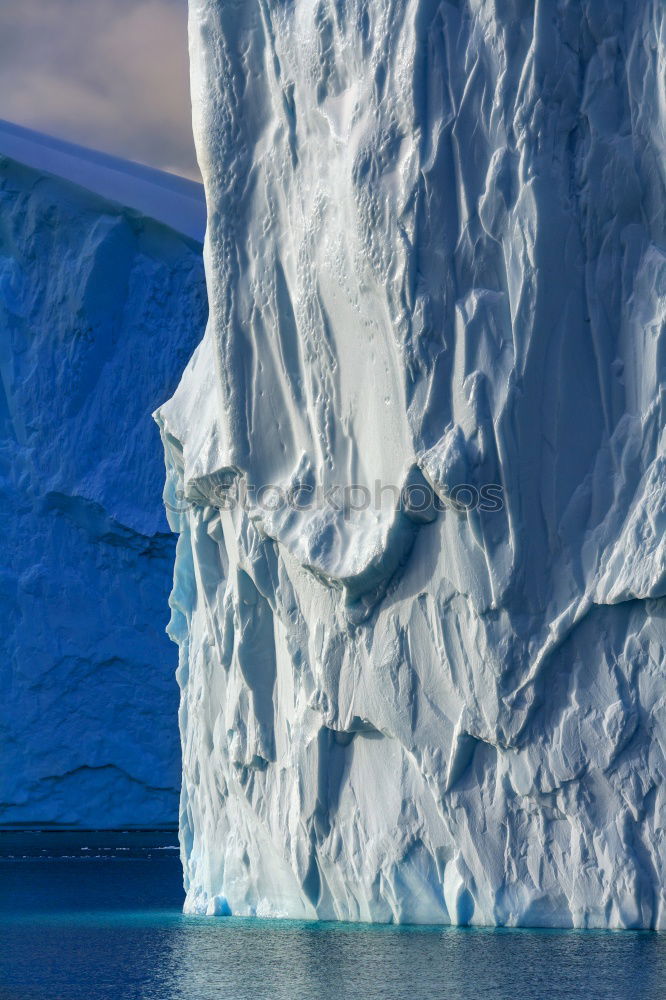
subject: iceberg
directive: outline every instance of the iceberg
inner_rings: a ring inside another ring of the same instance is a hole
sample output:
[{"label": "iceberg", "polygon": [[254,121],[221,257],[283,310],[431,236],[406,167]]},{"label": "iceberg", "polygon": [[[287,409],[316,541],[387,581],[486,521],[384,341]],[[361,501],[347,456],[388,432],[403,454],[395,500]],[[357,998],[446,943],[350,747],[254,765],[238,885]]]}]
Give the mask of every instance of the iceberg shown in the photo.
[{"label": "iceberg", "polygon": [[206,324],[207,307],[201,250],[206,210],[201,186],[0,122],[0,472],[2,664],[0,825],[14,827],[128,828],[172,826],[177,818],[180,765],[178,738],[167,721],[176,715],[175,652],[164,631],[175,544],[162,508],[163,463],[159,435],[149,414],[173,389]]},{"label": "iceberg", "polygon": [[579,927],[666,928],[665,674],[666,656],[665,459],[666,175],[666,11],[658,0],[449,1],[228,2],[189,0],[195,138],[209,206],[205,256],[210,312],[206,333],[174,394],[156,413],[165,446],[169,521],[178,533],[170,634],[178,642],[183,778],[179,823],[189,912],[363,921]]}]

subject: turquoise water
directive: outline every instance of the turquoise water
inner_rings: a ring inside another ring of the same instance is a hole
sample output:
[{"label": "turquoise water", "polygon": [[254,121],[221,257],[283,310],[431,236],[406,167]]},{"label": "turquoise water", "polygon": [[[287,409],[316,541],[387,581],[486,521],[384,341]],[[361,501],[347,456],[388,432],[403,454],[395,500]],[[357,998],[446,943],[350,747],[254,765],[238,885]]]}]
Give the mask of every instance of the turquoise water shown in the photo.
[{"label": "turquoise water", "polygon": [[0,1000],[258,1000],[356,1000],[526,1000],[660,998],[666,996],[666,935],[631,932],[592,932],[380,927],[216,918],[185,917],[179,911],[182,895],[179,859],[171,835],[86,836],[55,835],[0,835]]}]

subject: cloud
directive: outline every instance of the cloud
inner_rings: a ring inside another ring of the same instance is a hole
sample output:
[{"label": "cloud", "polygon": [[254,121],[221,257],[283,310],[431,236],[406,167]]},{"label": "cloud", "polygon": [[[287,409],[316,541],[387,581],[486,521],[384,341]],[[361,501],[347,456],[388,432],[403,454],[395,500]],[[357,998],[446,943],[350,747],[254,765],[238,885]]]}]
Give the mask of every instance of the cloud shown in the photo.
[{"label": "cloud", "polygon": [[0,6],[0,117],[98,149],[192,177],[198,178],[191,128],[187,48],[187,0],[24,0]]}]

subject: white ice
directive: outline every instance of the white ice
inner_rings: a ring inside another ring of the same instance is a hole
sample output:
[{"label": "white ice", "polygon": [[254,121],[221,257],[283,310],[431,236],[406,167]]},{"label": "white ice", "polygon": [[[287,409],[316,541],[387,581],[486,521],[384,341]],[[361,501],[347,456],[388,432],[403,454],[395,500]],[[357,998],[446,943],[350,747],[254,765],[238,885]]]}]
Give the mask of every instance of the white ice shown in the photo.
[{"label": "white ice", "polygon": [[[158,411],[168,463],[167,497],[179,532],[170,632],[180,645],[183,782],[180,825],[189,911],[360,920],[611,927],[666,927],[664,428],[666,10],[658,0],[447,2],[363,0],[225,3],[189,0],[195,137],[208,200],[206,263],[211,314],[206,334],[172,399]],[[425,518],[393,509],[388,494],[363,511],[264,509],[258,501],[228,510],[228,487],[359,485],[373,492],[376,484],[429,484],[444,499],[462,484],[500,488],[501,510],[441,511]]]}]

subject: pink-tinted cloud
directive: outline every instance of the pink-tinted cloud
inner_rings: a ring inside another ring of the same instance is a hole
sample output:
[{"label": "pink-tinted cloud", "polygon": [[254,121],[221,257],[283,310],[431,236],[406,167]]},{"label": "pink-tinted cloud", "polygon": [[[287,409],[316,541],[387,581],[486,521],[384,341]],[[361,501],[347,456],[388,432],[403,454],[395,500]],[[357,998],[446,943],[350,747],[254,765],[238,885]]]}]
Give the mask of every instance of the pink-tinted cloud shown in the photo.
[{"label": "pink-tinted cloud", "polygon": [[0,6],[0,117],[92,147],[192,177],[198,177],[192,139],[187,54],[187,0],[24,0]]}]

